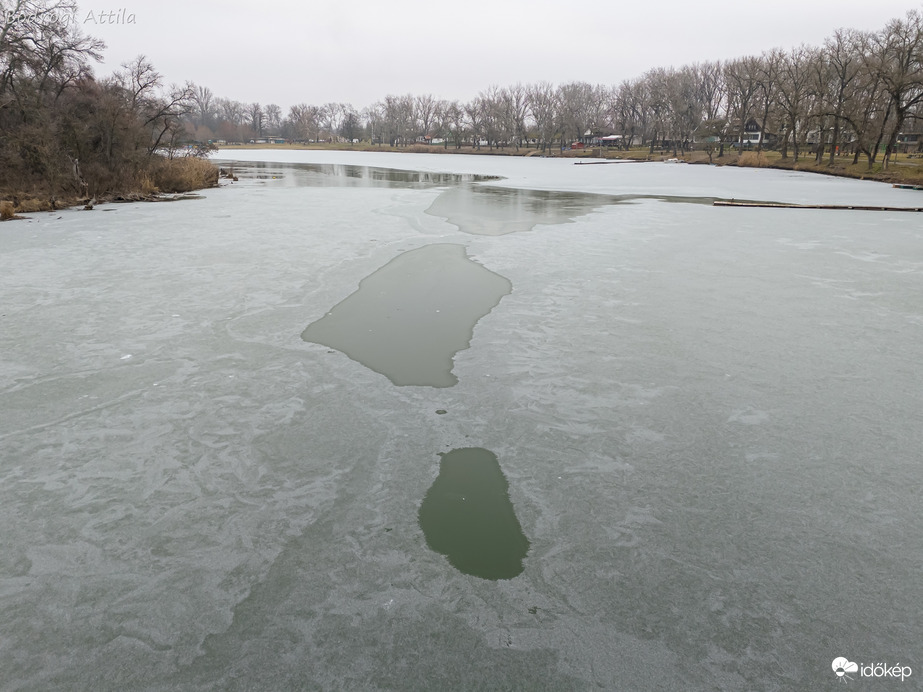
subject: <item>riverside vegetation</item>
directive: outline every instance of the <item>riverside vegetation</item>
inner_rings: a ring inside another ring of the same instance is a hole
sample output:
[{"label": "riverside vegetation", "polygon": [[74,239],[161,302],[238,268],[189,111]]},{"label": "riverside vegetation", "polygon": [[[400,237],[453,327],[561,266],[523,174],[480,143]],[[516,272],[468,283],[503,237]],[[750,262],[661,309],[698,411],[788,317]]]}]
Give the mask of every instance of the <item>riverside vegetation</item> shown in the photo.
[{"label": "riverside vegetation", "polygon": [[0,202],[0,218],[12,218],[15,212],[32,212],[106,199],[147,199],[159,193],[180,192],[217,185],[218,169],[199,155],[201,149],[187,149],[183,117],[193,109],[192,85],[165,87],[162,77],[142,55],[109,77],[96,79],[89,63],[100,58],[103,42],[81,34],[75,24],[60,19],[77,8],[72,0],[37,2],[0,0]]}]

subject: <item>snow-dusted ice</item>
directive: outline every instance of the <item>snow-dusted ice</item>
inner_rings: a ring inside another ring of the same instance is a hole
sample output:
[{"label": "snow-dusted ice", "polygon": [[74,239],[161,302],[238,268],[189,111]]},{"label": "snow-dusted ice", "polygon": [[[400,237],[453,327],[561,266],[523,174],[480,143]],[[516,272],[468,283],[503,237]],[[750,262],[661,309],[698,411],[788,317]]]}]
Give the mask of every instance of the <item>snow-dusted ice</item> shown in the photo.
[{"label": "snow-dusted ice", "polygon": [[[923,216],[907,213],[717,208],[695,201],[712,198],[920,207],[919,193],[872,183],[773,171],[651,164],[580,165],[553,159],[326,152],[225,151],[221,158],[256,161],[277,172],[201,193],[203,199],[157,204],[102,205],[90,212],[69,210],[0,226],[0,690],[486,689],[818,689],[836,682],[831,660],[901,662],[922,676],[923,518],[920,509],[923,390]],[[512,287],[492,309],[478,311],[469,342],[450,362],[454,386],[396,386],[385,374],[300,335],[396,258],[432,245],[448,245]],[[464,573],[426,543],[419,508],[440,474],[440,453],[476,448],[496,458],[528,550],[519,575],[494,580]],[[298,162],[374,169],[375,180],[301,170]],[[428,173],[392,181],[381,169]]]}]

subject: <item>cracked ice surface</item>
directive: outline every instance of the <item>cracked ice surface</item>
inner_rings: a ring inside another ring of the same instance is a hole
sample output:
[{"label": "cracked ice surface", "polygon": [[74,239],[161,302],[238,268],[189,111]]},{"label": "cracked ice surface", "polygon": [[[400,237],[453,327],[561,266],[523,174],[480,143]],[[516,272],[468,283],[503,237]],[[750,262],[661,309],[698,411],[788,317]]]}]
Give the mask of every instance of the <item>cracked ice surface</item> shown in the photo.
[{"label": "cracked ice surface", "polygon": [[[38,214],[0,228],[0,689],[23,689],[799,689],[830,683],[833,657],[919,662],[923,522],[919,513],[923,320],[923,219],[915,214],[732,209],[640,199],[504,235],[472,235],[428,211],[453,181],[424,186],[294,185],[283,174],[204,192],[202,200]],[[359,282],[404,253],[436,243],[461,244],[472,261],[510,281],[513,291],[475,325],[469,347],[455,355],[453,387],[395,386],[384,376],[299,334],[358,289]],[[275,151],[223,153],[239,159],[327,163],[504,177],[476,185],[610,195],[662,195],[912,206],[911,193],[876,184],[778,172],[651,164],[580,166],[557,160]],[[428,546],[417,519],[421,502],[439,474],[439,453],[476,446],[499,458],[515,514],[530,544],[521,575],[493,582],[460,573]]]}]

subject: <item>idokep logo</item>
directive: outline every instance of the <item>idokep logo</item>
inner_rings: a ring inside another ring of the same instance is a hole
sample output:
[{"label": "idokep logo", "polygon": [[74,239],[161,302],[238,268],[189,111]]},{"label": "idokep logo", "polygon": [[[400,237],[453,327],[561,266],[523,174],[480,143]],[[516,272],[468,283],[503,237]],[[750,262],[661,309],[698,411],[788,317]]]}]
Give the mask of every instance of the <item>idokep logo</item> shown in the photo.
[{"label": "idokep logo", "polygon": [[847,673],[854,673],[858,672],[858,665],[843,657],[838,657],[833,660],[832,665],[833,670],[837,676],[845,682],[848,679],[854,679]]},{"label": "idokep logo", "polygon": [[832,668],[838,679],[844,682],[855,679],[848,673],[858,673],[861,678],[868,678],[898,680],[902,681],[912,676],[912,670],[910,666],[904,666],[899,663],[894,665],[886,663],[858,664],[843,657],[836,657],[832,663]]}]

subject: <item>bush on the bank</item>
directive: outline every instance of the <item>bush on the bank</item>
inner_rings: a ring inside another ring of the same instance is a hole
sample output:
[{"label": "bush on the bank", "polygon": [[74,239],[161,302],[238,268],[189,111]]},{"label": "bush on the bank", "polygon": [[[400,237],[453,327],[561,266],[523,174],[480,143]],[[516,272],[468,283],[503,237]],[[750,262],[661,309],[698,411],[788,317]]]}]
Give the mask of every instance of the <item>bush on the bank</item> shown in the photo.
[{"label": "bush on the bank", "polygon": [[28,198],[20,202],[18,206],[18,211],[25,213],[33,213],[43,211],[48,211],[52,208],[50,200],[35,198]]},{"label": "bush on the bank", "polygon": [[0,204],[0,220],[8,220],[14,218],[14,204],[10,201],[2,201]]},{"label": "bush on the bank", "polygon": [[150,175],[143,174],[138,177],[137,183],[137,187],[140,193],[146,196],[156,194],[159,190]]},{"label": "bush on the bank", "polygon": [[218,168],[205,159],[190,156],[181,158],[167,159],[158,162],[152,167],[151,176],[145,180],[148,185],[152,184],[158,191],[165,193],[178,193],[217,186],[219,173]]}]

